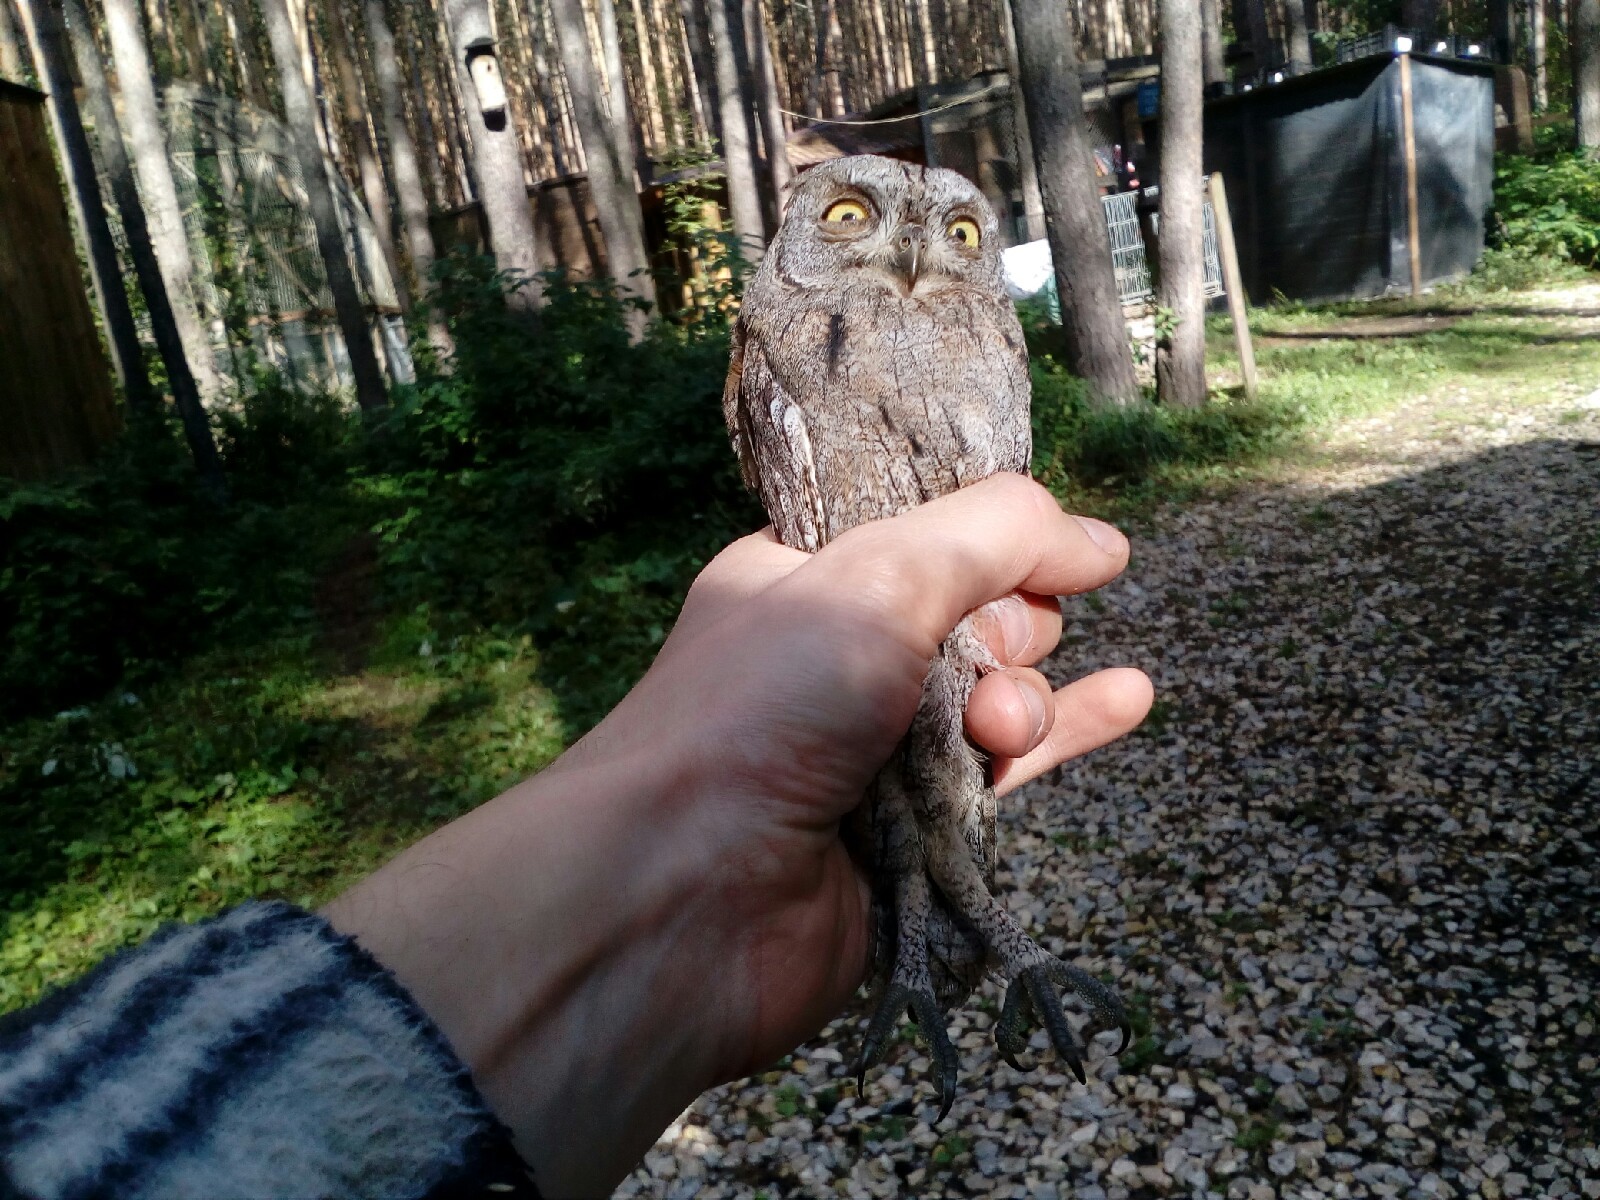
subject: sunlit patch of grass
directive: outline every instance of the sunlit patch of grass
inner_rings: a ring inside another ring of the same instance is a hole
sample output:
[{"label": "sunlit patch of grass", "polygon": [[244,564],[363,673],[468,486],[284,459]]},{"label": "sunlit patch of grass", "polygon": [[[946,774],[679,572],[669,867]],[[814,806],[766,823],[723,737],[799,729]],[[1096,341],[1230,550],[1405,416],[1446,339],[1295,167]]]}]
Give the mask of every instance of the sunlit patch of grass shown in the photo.
[{"label": "sunlit patch of grass", "polygon": [[0,910],[0,1011],[23,1005],[115,949],[138,942],[168,920],[196,920],[249,898],[280,897],[315,906],[416,838],[550,762],[567,736],[554,700],[535,678],[537,657],[525,646],[459,638],[442,656],[351,676],[332,675],[302,640],[269,644],[245,660],[211,655],[137,699],[117,697],[60,719],[37,720],[11,729],[0,765],[0,787],[11,799],[11,821],[0,862],[7,900]]}]

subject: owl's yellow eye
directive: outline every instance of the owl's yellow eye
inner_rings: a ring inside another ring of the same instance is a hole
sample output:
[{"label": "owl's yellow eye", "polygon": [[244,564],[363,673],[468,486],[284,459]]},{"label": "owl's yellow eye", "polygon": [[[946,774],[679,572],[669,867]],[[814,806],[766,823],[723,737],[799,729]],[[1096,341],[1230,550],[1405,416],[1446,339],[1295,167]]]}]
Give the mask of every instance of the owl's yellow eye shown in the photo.
[{"label": "owl's yellow eye", "polygon": [[970,248],[977,248],[981,242],[981,232],[976,222],[969,218],[962,217],[952,221],[947,230],[948,237]]},{"label": "owl's yellow eye", "polygon": [[865,204],[855,199],[843,199],[834,202],[826,211],[823,218],[824,222],[843,224],[847,223],[864,222],[868,219],[869,213]]}]

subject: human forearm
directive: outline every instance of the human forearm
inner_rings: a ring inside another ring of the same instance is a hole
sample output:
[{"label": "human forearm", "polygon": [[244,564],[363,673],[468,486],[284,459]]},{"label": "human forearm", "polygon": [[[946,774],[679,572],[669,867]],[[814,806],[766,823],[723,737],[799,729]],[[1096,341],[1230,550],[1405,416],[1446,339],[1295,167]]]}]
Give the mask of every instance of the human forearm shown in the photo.
[{"label": "human forearm", "polygon": [[329,906],[325,915],[388,966],[445,1033],[499,1117],[511,1126],[542,1190],[549,1196],[602,1194],[617,1182],[674,1116],[714,1079],[720,1052],[702,954],[682,950],[707,935],[698,904],[714,876],[704,861],[709,845],[684,835],[685,798],[695,785],[659,745],[638,744],[606,754],[578,753],[414,846]]}]

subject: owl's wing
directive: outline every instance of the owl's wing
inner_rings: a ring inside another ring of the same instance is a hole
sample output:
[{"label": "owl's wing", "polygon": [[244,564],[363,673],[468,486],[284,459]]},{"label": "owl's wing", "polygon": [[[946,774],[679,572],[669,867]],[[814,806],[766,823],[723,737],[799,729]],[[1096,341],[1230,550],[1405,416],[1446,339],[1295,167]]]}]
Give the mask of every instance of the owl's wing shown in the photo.
[{"label": "owl's wing", "polygon": [[744,419],[740,399],[745,356],[745,346],[749,336],[743,317],[737,319],[732,331],[730,365],[723,392],[723,412],[734,450],[740,464],[742,480],[752,491],[760,491],[758,469],[751,432]]},{"label": "owl's wing", "polygon": [[808,416],[802,405],[786,391],[771,368],[758,336],[741,321],[736,329],[733,362],[724,395],[724,409],[747,484],[758,491],[777,534],[786,545],[815,552],[828,538],[828,510],[820,487]]},{"label": "owl's wing", "polygon": [[1030,362],[1024,336],[1009,297],[1001,296],[999,302],[1003,306],[998,326],[998,335],[1004,347],[996,356],[1004,363],[1003,380],[997,381],[995,434],[996,470],[1030,475],[1032,451]]}]

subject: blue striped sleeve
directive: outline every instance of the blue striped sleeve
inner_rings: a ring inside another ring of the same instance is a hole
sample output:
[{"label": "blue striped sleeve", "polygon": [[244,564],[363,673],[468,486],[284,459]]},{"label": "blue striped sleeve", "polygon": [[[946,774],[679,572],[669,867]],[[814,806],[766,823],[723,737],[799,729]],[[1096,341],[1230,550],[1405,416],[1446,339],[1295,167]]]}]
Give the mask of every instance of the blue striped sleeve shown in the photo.
[{"label": "blue striped sleeve", "polygon": [[0,1019],[0,1194],[63,1200],[109,1197],[340,1197],[449,1198],[538,1195],[503,1126],[493,1117],[445,1039],[388,971],[320,918],[285,903],[252,903],[199,925],[170,927],[33,1007]]}]

